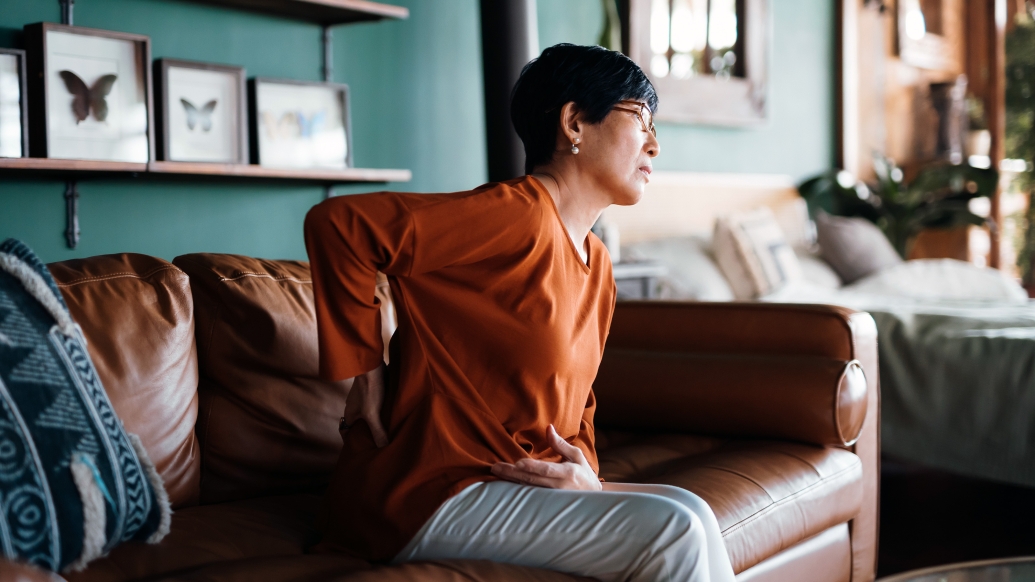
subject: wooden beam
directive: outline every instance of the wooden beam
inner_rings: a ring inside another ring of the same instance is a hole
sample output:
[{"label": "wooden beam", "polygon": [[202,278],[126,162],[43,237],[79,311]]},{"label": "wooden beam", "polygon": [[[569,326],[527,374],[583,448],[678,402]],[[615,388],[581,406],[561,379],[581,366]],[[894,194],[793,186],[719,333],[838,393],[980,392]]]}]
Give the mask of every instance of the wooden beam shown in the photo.
[{"label": "wooden beam", "polygon": [[[1005,35],[1008,11],[1007,0],[985,0],[988,26],[986,40],[988,63],[988,79],[986,109],[991,138],[990,162],[993,168],[998,168],[1005,155]],[[997,269],[1001,267],[1001,226],[1002,222],[1001,201],[1001,189],[998,185],[991,198],[990,216],[997,226],[991,231],[989,266]]]}]

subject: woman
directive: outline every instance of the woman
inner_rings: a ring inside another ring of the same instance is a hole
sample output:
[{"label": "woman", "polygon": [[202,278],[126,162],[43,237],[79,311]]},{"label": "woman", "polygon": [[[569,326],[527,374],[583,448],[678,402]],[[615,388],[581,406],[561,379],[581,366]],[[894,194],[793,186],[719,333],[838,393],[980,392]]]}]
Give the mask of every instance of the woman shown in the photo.
[{"label": "woman", "polygon": [[[674,486],[601,484],[594,446],[592,385],[601,357],[615,302],[615,286],[606,249],[589,230],[606,206],[638,202],[660,149],[651,122],[658,98],[642,71],[626,56],[597,47],[556,45],[526,66],[512,93],[512,121],[525,146],[527,176],[461,193],[430,195],[383,193],[335,198],[318,205],[307,215],[305,231],[314,282],[322,375],[332,380],[354,377],[342,422],[344,448],[329,489],[323,551],[344,551],[373,561],[472,558],[541,567],[608,580],[734,580],[714,514],[700,498]],[[374,278],[378,269],[388,275],[400,322],[391,342],[391,374],[384,373]]]}]

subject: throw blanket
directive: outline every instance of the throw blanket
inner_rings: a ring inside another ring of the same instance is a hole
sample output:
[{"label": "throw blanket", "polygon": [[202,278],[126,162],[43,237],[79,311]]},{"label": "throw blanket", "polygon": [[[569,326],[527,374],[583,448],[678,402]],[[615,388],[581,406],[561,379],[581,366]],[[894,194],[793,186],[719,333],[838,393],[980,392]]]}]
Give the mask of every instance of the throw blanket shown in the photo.
[{"label": "throw blanket", "polygon": [[807,291],[792,290],[766,298],[770,301],[838,304],[871,313],[877,323],[882,397],[882,452],[899,458],[968,475],[1035,487],[1035,303],[1007,305],[1001,303],[969,301],[925,301],[848,292],[812,289]]}]

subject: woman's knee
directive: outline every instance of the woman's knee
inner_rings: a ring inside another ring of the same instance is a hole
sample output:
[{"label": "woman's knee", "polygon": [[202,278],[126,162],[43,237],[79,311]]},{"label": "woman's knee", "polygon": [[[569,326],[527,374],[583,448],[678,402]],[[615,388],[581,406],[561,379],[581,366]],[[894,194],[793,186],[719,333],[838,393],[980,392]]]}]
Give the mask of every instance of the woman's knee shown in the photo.
[{"label": "woman's knee", "polygon": [[650,496],[636,496],[635,507],[630,508],[636,515],[641,523],[653,531],[653,537],[659,541],[665,540],[666,544],[677,543],[694,543],[698,540],[703,540],[705,536],[704,526],[699,516],[692,510],[682,503],[668,497],[652,495]]},{"label": "woman's knee", "polygon": [[679,503],[698,515],[702,515],[702,512],[712,512],[711,508],[702,498],[687,490],[676,486],[668,485],[652,484],[646,492],[668,498]]}]

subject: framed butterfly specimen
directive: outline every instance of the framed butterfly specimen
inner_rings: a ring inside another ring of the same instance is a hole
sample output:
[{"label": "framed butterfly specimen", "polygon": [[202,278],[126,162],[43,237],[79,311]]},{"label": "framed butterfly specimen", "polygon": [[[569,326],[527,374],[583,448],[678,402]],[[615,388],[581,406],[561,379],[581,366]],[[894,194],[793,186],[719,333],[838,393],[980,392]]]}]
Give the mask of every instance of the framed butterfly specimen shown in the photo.
[{"label": "framed butterfly specimen", "polygon": [[28,156],[27,98],[26,93],[26,71],[25,52],[20,50],[0,48],[0,157],[8,157],[15,158]]},{"label": "framed butterfly specimen", "polygon": [[30,156],[37,157],[145,163],[153,158],[153,113],[151,105],[150,38],[142,35],[47,23],[25,25],[24,36],[27,50]]},{"label": "framed butterfly specimen", "polygon": [[287,168],[345,168],[353,166],[348,90],[348,85],[341,84],[261,78],[249,80],[249,112],[253,162],[265,166]]},{"label": "framed butterfly specimen", "polygon": [[244,68],[171,59],[159,59],[154,62],[158,156],[160,160],[191,162],[248,163],[247,99]]}]

